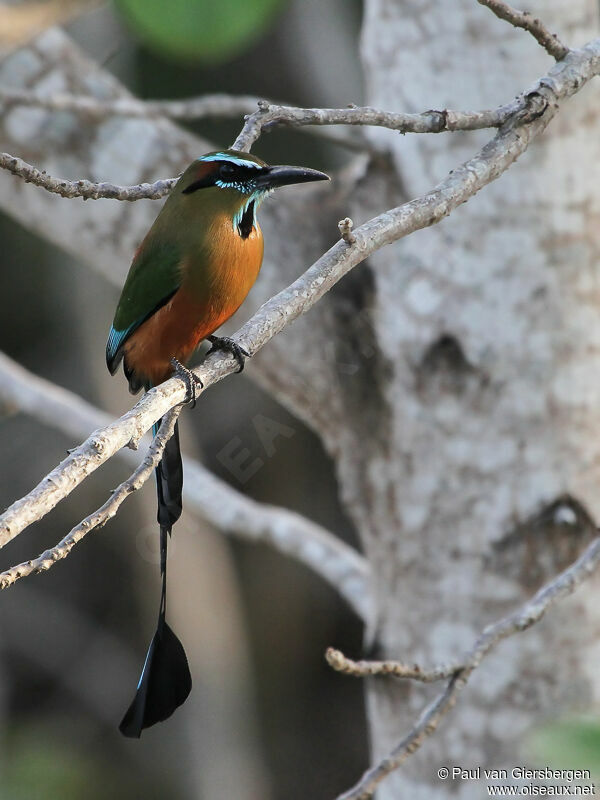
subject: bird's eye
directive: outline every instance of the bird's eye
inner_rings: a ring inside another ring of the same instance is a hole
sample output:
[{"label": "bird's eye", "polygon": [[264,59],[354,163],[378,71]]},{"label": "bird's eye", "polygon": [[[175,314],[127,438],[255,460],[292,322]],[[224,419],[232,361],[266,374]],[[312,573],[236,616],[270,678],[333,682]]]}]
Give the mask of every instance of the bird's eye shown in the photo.
[{"label": "bird's eye", "polygon": [[222,178],[229,178],[233,176],[235,172],[235,167],[228,163],[223,163],[220,167],[219,173]]}]

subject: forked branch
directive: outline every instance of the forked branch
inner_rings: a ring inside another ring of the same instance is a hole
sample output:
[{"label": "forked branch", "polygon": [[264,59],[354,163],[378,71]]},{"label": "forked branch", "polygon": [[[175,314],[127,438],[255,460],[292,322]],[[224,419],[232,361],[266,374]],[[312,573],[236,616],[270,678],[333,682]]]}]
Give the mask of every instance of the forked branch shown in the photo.
[{"label": "forked branch", "polygon": [[166,414],[156,435],[145,457],[130,477],[119,485],[111,494],[110,498],[102,506],[79,523],[55,546],[34,559],[16,565],[5,571],[0,573],[0,589],[5,589],[23,577],[49,570],[57,561],[66,557],[75,545],[91,531],[104,525],[115,516],[123,501],[133,492],[139,489],[150,476],[161,460],[165,445],[173,433],[175,423],[179,415],[180,409],[173,409]]}]

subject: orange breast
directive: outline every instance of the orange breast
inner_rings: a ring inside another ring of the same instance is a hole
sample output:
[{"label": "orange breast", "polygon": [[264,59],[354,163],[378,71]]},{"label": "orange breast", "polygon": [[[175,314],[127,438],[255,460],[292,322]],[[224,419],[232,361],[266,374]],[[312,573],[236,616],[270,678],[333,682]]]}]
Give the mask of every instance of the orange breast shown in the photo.
[{"label": "orange breast", "polygon": [[216,221],[216,229],[211,230],[212,240],[220,244],[210,254],[210,258],[195,267],[193,259],[182,269],[185,276],[181,287],[166,305],[162,307],[133,333],[124,346],[125,365],[140,379],[156,385],[169,377],[172,372],[171,361],[172,357],[185,364],[203,339],[210,335],[235,313],[243,302],[255,281],[261,266],[263,253],[262,234],[257,226],[245,240],[232,231],[230,217]]}]

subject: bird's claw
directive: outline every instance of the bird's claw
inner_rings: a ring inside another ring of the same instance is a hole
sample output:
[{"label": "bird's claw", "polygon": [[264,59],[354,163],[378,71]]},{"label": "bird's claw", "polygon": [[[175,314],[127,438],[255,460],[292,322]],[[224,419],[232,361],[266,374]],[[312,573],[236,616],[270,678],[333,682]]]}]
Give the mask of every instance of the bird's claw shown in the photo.
[{"label": "bird's claw", "polygon": [[232,354],[238,364],[238,373],[243,371],[246,357],[250,357],[250,353],[240,346],[236,341],[229,337],[220,337],[212,335],[207,337],[208,341],[211,343],[211,347],[207,354],[207,355],[218,350],[223,350]]},{"label": "bird's claw", "polygon": [[203,388],[203,384],[200,378],[175,358],[172,358],[170,362],[173,368],[175,376],[179,377],[186,385],[187,393],[183,404],[190,404],[191,409],[195,407],[197,399],[197,390]]}]

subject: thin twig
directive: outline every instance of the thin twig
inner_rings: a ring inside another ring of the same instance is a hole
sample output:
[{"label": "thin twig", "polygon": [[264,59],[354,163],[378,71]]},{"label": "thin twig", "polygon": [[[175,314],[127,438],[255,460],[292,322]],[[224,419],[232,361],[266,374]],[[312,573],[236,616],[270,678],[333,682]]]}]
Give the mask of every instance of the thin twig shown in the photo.
[{"label": "thin twig", "polygon": [[294,127],[332,125],[373,126],[382,127],[402,133],[436,133],[482,129],[501,126],[512,116],[520,112],[526,104],[526,100],[522,97],[493,110],[474,111],[430,110],[417,114],[389,112],[369,107],[329,108],[300,108],[272,105],[265,101],[259,102],[259,108],[247,118],[243,128],[232,147],[246,152],[264,131],[280,125]]},{"label": "thin twig", "polygon": [[326,650],[325,657],[329,665],[335,670],[344,674],[356,677],[389,676],[411,679],[426,683],[434,682],[448,678],[464,668],[464,663],[459,663],[440,665],[427,669],[415,664],[411,666],[394,660],[376,661],[367,660],[355,661],[346,657],[342,652],[331,647]]},{"label": "thin twig", "polygon": [[36,558],[19,564],[0,573],[0,589],[4,589],[12,585],[20,578],[45,571],[52,567],[57,561],[65,558],[76,544],[84,538],[90,531],[103,526],[115,516],[120,506],[128,496],[142,487],[160,461],[165,445],[171,437],[181,409],[177,407],[166,414],[154,439],[145,457],[129,478],[120,484],[112,493],[109,499],[98,509],[73,528],[57,545],[45,551]]},{"label": "thin twig", "polygon": [[426,738],[434,733],[443,717],[456,703],[459,693],[463,689],[472,673],[480,664],[484,657],[504,639],[527,629],[540,620],[548,609],[559,600],[571,594],[579,585],[593,574],[600,562],[600,538],[596,538],[587,548],[577,561],[538,591],[534,597],[518,610],[485,629],[463,661],[464,666],[452,675],[447,685],[437,698],[427,707],[413,727],[394,749],[376,765],[365,772],[356,785],[339,796],[336,800],[366,800],[372,796],[380,782],[393,771],[397,769],[419,748]]},{"label": "thin twig", "polygon": [[84,200],[104,198],[126,201],[133,201],[141,199],[160,199],[169,193],[178,178],[163,179],[151,184],[144,183],[133,186],[118,186],[107,182],[95,183],[85,180],[70,181],[65,179],[53,177],[17,157],[7,153],[0,153],[0,167],[23,179],[28,183],[32,183],[51,192],[66,198],[82,197]]},{"label": "thin twig", "polygon": [[498,17],[514,26],[528,31],[536,40],[556,61],[561,61],[571,50],[561,42],[557,35],[550,32],[539,18],[535,18],[530,12],[526,11],[521,12],[513,8],[502,0],[477,0],[480,4],[486,6]]}]

